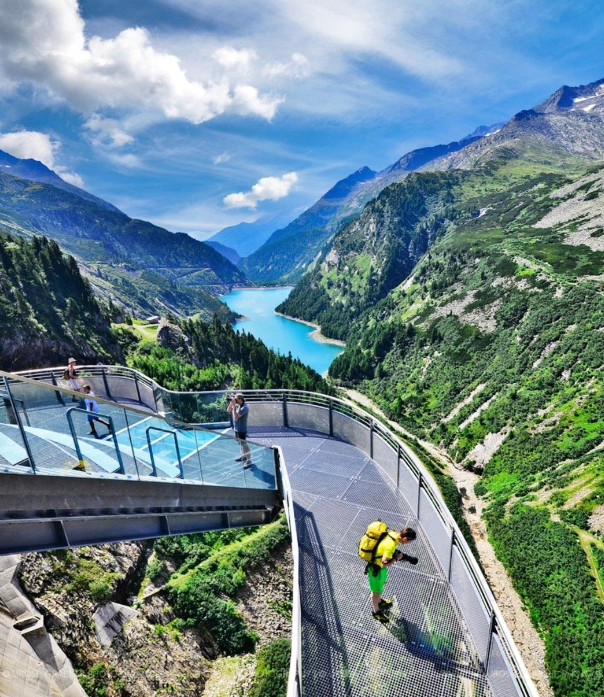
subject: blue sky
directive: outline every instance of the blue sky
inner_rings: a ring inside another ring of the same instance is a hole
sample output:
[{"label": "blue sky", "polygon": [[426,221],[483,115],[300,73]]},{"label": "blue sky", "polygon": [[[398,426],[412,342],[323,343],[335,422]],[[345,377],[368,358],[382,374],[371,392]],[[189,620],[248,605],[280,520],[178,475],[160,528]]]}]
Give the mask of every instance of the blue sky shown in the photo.
[{"label": "blue sky", "polygon": [[596,1],[516,0],[372,0],[147,0],[143,2],[103,0],[0,0],[0,149],[45,161],[65,178],[114,203],[130,215],[203,238],[224,227],[280,211],[291,211],[292,219],[340,179],[365,164],[378,171],[413,148],[456,140],[481,125],[508,119],[519,110],[533,106],[563,84],[584,84],[604,77],[604,14]]}]

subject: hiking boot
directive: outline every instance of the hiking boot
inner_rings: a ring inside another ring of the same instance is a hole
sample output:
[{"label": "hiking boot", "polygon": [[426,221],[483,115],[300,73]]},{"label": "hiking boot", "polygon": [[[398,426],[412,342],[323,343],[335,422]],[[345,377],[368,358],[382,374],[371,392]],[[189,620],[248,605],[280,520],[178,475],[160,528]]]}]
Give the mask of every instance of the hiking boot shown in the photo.
[{"label": "hiking boot", "polygon": [[387,624],[391,621],[390,620],[381,610],[377,612],[372,612],[373,617],[378,621],[383,624]]},{"label": "hiking boot", "polygon": [[392,607],[393,603],[393,601],[389,599],[381,599],[379,602],[379,606],[380,610],[388,610]]},{"label": "hiking boot", "polygon": [[246,459],[245,458],[244,456],[241,456],[237,458],[234,460],[237,462],[242,462]]}]

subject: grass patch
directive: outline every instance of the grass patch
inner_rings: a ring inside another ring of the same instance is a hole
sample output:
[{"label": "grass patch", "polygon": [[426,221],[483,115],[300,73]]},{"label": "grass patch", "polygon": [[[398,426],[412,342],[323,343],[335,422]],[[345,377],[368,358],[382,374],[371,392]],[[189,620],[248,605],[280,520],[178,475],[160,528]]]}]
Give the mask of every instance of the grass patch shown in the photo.
[{"label": "grass patch", "polygon": [[252,650],[257,639],[256,635],[247,628],[232,599],[245,580],[246,571],[271,558],[272,552],[290,537],[286,521],[283,515],[277,521],[265,526],[243,539],[233,542],[182,574],[175,574],[167,584],[171,602],[175,612],[189,624],[203,626],[211,632],[221,651],[227,656]]}]

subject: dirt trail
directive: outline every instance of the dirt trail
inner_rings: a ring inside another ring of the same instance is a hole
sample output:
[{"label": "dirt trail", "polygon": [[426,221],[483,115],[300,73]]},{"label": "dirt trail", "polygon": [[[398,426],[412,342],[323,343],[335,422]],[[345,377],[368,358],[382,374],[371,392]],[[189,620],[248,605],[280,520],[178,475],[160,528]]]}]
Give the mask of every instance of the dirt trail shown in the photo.
[{"label": "dirt trail", "polygon": [[545,668],[545,651],[543,641],[533,626],[522,602],[512,585],[511,580],[504,566],[497,558],[489,541],[485,523],[481,518],[486,503],[474,494],[474,486],[480,477],[471,472],[456,467],[446,452],[438,447],[411,434],[395,422],[388,419],[377,405],[365,395],[354,390],[343,390],[352,401],[372,411],[386,421],[393,431],[407,438],[415,438],[432,455],[444,464],[459,490],[465,489],[463,497],[463,512],[472,532],[487,579],[503,616],[510,630],[527,669],[535,685],[540,697],[554,697]]}]

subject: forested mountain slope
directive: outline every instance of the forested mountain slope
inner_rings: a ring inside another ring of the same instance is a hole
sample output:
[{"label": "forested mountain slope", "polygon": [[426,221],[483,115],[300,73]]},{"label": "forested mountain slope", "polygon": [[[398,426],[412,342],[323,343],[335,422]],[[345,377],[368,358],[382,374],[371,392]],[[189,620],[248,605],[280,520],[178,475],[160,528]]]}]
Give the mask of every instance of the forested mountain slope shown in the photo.
[{"label": "forested mountain slope", "polygon": [[68,357],[74,355],[83,362],[95,363],[99,360],[114,362],[122,360],[122,353],[109,328],[109,308],[102,308],[95,298],[87,280],[83,278],[73,257],[65,257],[55,242],[35,237],[30,241],[17,237],[13,238],[0,236],[0,368],[7,371],[65,364]]},{"label": "forested mountain slope", "polygon": [[210,247],[182,233],[175,234],[146,222],[132,219],[117,210],[110,210],[54,186],[12,176],[0,171],[0,231],[26,236],[43,235],[56,240],[64,250],[76,256],[99,291],[135,312],[153,314],[169,311],[186,314],[205,311],[209,318],[216,310],[226,317],[229,313],[210,292],[217,293],[243,281],[244,277],[236,267]]},{"label": "forested mountain slope", "polygon": [[377,174],[367,167],[363,167],[337,183],[319,200],[287,226],[273,233],[259,249],[241,261],[240,266],[252,281],[261,283],[280,282],[293,282],[301,276],[333,232],[339,221],[338,214],[341,209],[364,183],[373,179]]},{"label": "forested mountain slope", "polygon": [[[476,490],[488,503],[485,515],[495,550],[507,568],[546,644],[546,660],[552,686],[557,696],[591,697],[604,693],[604,535],[604,381],[601,376],[604,350],[604,168],[601,164],[584,166],[584,173],[569,173],[581,163],[556,151],[559,159],[536,172],[535,161],[499,158],[473,172],[452,172],[445,178],[453,200],[447,233],[437,236],[406,279],[361,314],[348,310],[348,300],[368,287],[372,262],[378,274],[385,263],[367,252],[394,233],[372,213],[362,230],[344,230],[296,302],[313,300],[312,288],[340,310],[327,316],[329,326],[342,329],[349,345],[332,365],[331,374],[344,383],[357,385],[407,429],[444,447],[457,464],[483,473]],[[349,331],[335,321],[344,311],[354,320]],[[335,249],[340,255],[333,268],[327,260]],[[436,174],[417,174],[432,181]],[[402,239],[408,232],[399,226]]]},{"label": "forested mountain slope", "polygon": [[93,195],[88,192],[65,181],[58,175],[47,167],[42,163],[33,159],[23,159],[15,157],[1,150],[0,151],[0,171],[5,172],[7,174],[42,183],[49,184],[85,199],[93,202],[100,206],[109,210],[118,211],[116,207],[104,200]]},{"label": "forested mountain slope", "polygon": [[408,173],[416,170],[435,159],[456,151],[478,140],[491,129],[479,126],[475,133],[455,142],[416,149],[406,154],[392,165],[377,173],[364,166],[339,182],[311,207],[282,230],[278,230],[253,254],[242,261],[240,266],[251,279],[260,283],[277,282],[295,282],[311,267],[317,256],[334,233],[359,214],[365,204],[377,196],[385,187],[406,177]]}]

